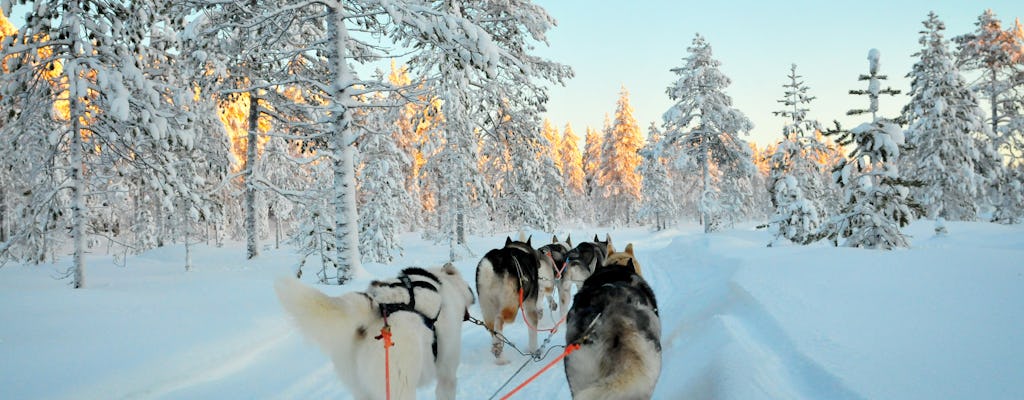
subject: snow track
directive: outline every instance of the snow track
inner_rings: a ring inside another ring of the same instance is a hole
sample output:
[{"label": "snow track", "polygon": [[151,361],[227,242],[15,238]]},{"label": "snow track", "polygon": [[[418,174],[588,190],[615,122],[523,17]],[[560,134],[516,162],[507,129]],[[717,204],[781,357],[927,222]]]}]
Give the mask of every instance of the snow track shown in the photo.
[{"label": "snow track", "polygon": [[714,255],[709,251],[707,237],[694,239],[680,239],[669,245],[670,250],[658,252],[645,259],[645,267],[656,293],[679,293],[673,297],[684,301],[660,304],[663,327],[663,358],[682,358],[686,367],[681,371],[664,371],[655,398],[732,399],[858,399],[862,398],[844,386],[838,379],[800,353],[771,317],[750,293],[732,280],[739,265],[739,261]]},{"label": "snow track", "polygon": [[[914,248],[888,252],[818,246],[764,246],[770,239],[766,232],[740,229],[706,236],[695,229],[654,233],[641,229],[610,231],[618,247],[633,243],[647,280],[657,296],[662,325],[663,364],[653,399],[1009,399],[1024,398],[1019,372],[1024,366],[1024,349],[1018,335],[1024,328],[1024,227],[951,222],[949,235],[933,238],[929,221],[908,229],[917,239]],[[257,261],[244,260],[240,245],[226,248],[196,247],[196,269],[186,274],[173,259],[182,249],[162,248],[130,259],[128,268],[116,266],[108,256],[90,256],[90,288],[73,291],[51,277],[66,269],[66,265],[0,267],[0,399],[352,399],[335,375],[329,358],[296,331],[274,296],[273,279],[290,274],[295,255],[291,250],[265,251]],[[564,328],[550,337],[545,358],[537,363],[507,347],[508,365],[496,365],[490,351],[490,335],[482,326],[463,324],[457,398],[484,399],[503,396],[558,356],[565,345]],[[406,257],[389,266],[372,265],[367,274],[345,286],[316,286],[329,295],[364,289],[372,277],[391,277],[406,265],[438,266],[449,253],[409,235]],[[512,398],[571,399],[562,364],[557,364]],[[504,335],[522,349],[528,342],[527,328],[519,316],[505,328]],[[480,254],[504,241],[505,234],[471,238],[470,247]],[[477,257],[470,256],[455,264],[472,286]],[[419,399],[434,399],[433,384],[418,390]],[[556,319],[546,312],[540,326],[550,327]],[[579,238],[593,237],[594,231],[572,233]],[[469,312],[480,318],[478,305]]]}]

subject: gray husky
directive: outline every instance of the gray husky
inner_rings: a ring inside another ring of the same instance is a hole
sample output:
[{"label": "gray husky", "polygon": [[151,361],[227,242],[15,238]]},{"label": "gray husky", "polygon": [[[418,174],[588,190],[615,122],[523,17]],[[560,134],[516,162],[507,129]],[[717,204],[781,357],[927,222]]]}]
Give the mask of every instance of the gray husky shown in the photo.
[{"label": "gray husky", "polygon": [[567,318],[566,344],[578,343],[581,347],[564,358],[564,369],[574,400],[623,399],[650,399],[661,369],[660,320],[654,293],[642,277],[635,272],[631,258],[622,267],[606,266],[597,268],[575,296]]},{"label": "gray husky", "polygon": [[573,249],[572,244],[571,237],[567,236],[564,242],[560,241],[556,236],[552,236],[552,243],[543,246],[537,249],[542,256],[548,258],[551,262],[553,270],[554,282],[554,287],[558,289],[558,293],[560,301],[556,302],[552,296],[548,296],[548,300],[550,308],[553,312],[561,304],[560,312],[563,314],[567,312],[566,305],[570,296],[569,290],[571,286],[571,281],[565,280],[568,285],[563,288],[562,282],[564,273],[567,269],[566,258],[567,254]]},{"label": "gray husky", "polygon": [[559,296],[559,309],[566,314],[571,294],[571,288],[574,283],[579,287],[597,268],[603,265],[608,255],[614,251],[610,236],[606,234],[606,240],[600,242],[596,234],[592,242],[581,242],[574,248],[566,253],[563,264],[559,266],[559,270],[556,276],[556,284]]}]

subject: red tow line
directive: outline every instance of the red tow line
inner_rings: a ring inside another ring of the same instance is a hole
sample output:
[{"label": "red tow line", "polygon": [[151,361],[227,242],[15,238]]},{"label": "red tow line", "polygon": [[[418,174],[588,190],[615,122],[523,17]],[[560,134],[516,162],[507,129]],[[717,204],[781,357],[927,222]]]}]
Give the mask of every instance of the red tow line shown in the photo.
[{"label": "red tow line", "polygon": [[386,315],[384,321],[384,325],[381,330],[381,334],[375,337],[375,339],[379,340],[383,339],[383,343],[385,352],[385,391],[387,400],[391,400],[390,391],[390,379],[389,356],[389,348],[393,346],[392,335],[390,327],[387,322]]},{"label": "red tow line", "polygon": [[515,388],[511,391],[501,398],[501,400],[507,400],[514,394],[536,379],[539,376],[555,365],[572,352],[580,348],[580,344],[576,343],[573,343],[568,345],[562,353],[551,362]]},{"label": "red tow line", "polygon": [[[520,287],[519,294],[519,306],[522,311],[522,315],[524,322],[528,327],[530,329],[536,332],[547,332],[556,333],[559,327],[566,319],[568,313],[563,312],[563,316],[553,327],[545,329],[540,329],[531,325],[526,316],[526,311],[523,305],[524,290]],[[559,310],[560,312],[563,310]]]}]

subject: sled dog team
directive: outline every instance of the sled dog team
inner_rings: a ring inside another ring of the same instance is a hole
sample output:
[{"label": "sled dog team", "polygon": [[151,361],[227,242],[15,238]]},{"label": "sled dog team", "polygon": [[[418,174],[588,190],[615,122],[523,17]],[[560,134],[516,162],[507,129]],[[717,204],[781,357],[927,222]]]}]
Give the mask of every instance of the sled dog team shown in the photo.
[{"label": "sled dog team", "polygon": [[[557,308],[565,322],[566,345],[579,344],[578,349],[569,353],[562,361],[573,399],[650,399],[661,368],[660,321],[654,293],[643,277],[631,243],[618,253],[608,236],[601,242],[595,234],[594,241],[576,244],[554,238],[551,243],[535,249],[529,240],[507,238],[504,247],[487,251],[476,267],[476,284],[483,324],[492,336],[491,351],[499,365],[510,362],[503,356],[503,328],[522,312],[529,331],[529,352],[537,350],[537,324],[544,313],[541,298],[546,296],[552,312]],[[356,399],[385,399],[386,381],[390,381],[390,396],[394,399],[415,399],[416,388],[436,380],[436,399],[455,399],[458,366],[461,355],[461,323],[469,318],[469,308],[475,301],[471,288],[451,262],[439,268],[405,268],[393,279],[371,282],[365,292],[351,292],[333,298],[292,278],[282,278],[274,284],[278,297],[302,333],[330,357],[339,378]],[[393,344],[385,374],[386,349],[382,340]],[[573,283],[579,288],[568,308]]]}]

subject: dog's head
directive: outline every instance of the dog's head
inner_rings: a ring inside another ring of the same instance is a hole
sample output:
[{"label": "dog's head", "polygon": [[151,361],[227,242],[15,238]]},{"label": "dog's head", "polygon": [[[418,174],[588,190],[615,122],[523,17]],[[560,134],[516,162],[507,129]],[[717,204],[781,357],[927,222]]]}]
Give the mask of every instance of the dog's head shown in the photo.
[{"label": "dog's head", "polygon": [[630,268],[634,270],[637,274],[642,276],[640,263],[635,256],[632,243],[629,243],[623,252],[614,252],[609,254],[604,263],[604,266],[613,266]]}]

